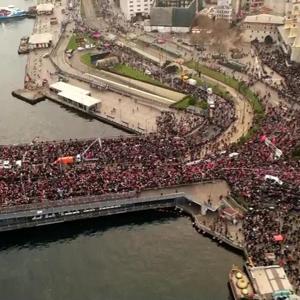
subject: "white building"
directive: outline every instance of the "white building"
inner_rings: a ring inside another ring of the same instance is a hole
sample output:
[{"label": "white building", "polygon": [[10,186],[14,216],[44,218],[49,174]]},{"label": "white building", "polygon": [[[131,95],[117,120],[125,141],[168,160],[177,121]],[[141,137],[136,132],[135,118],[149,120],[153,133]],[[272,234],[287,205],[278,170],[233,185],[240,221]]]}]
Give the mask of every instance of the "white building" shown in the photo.
[{"label": "white building", "polygon": [[139,16],[149,16],[150,14],[150,10],[152,3],[153,5],[153,0],[120,0],[120,7],[126,19],[126,20],[130,20],[134,17]]},{"label": "white building", "polygon": [[52,14],[54,9],[54,5],[51,3],[44,3],[37,5],[36,10],[38,15],[46,14],[50,15]]},{"label": "white building", "polygon": [[41,33],[37,34],[34,34],[30,36],[29,41],[29,47],[31,50],[39,48],[47,48],[51,46],[52,42],[52,34],[50,33]]},{"label": "white building", "polygon": [[[290,282],[283,268],[278,265],[272,265],[269,266],[248,267],[248,272],[255,291],[262,299],[273,299],[273,293],[284,290],[293,292],[293,287]],[[296,297],[292,299],[297,299]]]},{"label": "white building", "polygon": [[206,15],[211,18],[222,19],[226,20],[229,22],[233,22],[231,21],[237,18],[240,12],[240,0],[218,0],[215,6],[212,6],[204,8],[200,13]]},{"label": "white building", "polygon": [[[227,22],[232,22],[232,20],[234,16],[233,8],[232,8],[231,4],[227,5],[218,5],[214,8],[213,13],[214,17],[217,19],[223,19],[229,21]],[[224,2],[226,2],[225,0],[221,1]],[[231,2],[229,1],[227,1],[227,2]]]},{"label": "white building", "polygon": [[67,83],[61,82],[57,82],[49,86],[50,90],[55,93],[61,101],[67,105],[75,108],[85,112],[90,112],[95,111],[100,108],[101,100],[94,98],[90,96],[90,91],[77,87]]},{"label": "white building", "polygon": [[278,38],[278,32],[277,27],[284,24],[284,17],[266,14],[261,14],[259,15],[248,16],[244,19],[242,27],[243,31],[242,36],[244,41],[249,42],[256,40],[259,42],[277,42]]}]

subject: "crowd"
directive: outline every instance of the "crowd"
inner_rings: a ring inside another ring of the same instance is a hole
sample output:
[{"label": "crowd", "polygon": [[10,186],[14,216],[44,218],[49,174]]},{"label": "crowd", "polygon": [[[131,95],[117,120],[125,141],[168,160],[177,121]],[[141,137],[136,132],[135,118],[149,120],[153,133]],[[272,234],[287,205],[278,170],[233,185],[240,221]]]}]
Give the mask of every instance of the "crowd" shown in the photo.
[{"label": "crowd", "polygon": [[280,96],[292,102],[299,102],[300,92],[299,88],[300,84],[300,70],[298,65],[293,63],[289,63],[288,59],[280,49],[272,49],[265,47],[267,46],[255,45],[259,56],[263,63],[269,67],[277,73],[284,78],[284,82],[280,82],[280,83],[276,88]]},{"label": "crowd", "polygon": [[[274,253],[276,261],[284,266],[295,287],[300,288],[300,234],[299,230],[300,216],[300,161],[293,159],[293,152],[300,139],[300,113],[279,107],[269,109],[259,131],[242,146],[233,145],[227,146],[220,152],[217,146],[213,146],[203,157],[201,150],[207,143],[212,142],[236,119],[233,104],[216,96],[215,107],[211,115],[203,116],[187,114],[180,118],[171,112],[163,112],[157,120],[157,132],[146,135],[100,139],[73,140],[46,142],[34,141],[30,144],[0,146],[0,207],[54,201],[74,197],[129,192],[139,192],[147,189],[172,186],[191,183],[209,179],[225,179],[231,187],[233,195],[243,199],[249,208],[243,223],[246,247],[249,254],[257,264],[269,264],[266,253]],[[118,53],[122,62],[142,71],[149,70],[153,77],[174,88],[192,95],[197,99],[207,99],[207,92],[203,88],[183,83],[180,79],[173,77],[164,69],[132,53],[129,48],[114,46],[112,52]],[[299,99],[300,76],[299,71],[287,67],[283,58],[279,52],[266,53],[261,50],[260,55],[262,61],[284,77],[286,86],[281,87],[282,94]],[[62,157],[76,157],[72,164],[62,164],[57,161]],[[274,236],[280,234],[284,237],[282,242],[275,241]],[[276,156],[275,149],[280,149],[281,155]],[[267,179],[268,174],[279,180]]]}]

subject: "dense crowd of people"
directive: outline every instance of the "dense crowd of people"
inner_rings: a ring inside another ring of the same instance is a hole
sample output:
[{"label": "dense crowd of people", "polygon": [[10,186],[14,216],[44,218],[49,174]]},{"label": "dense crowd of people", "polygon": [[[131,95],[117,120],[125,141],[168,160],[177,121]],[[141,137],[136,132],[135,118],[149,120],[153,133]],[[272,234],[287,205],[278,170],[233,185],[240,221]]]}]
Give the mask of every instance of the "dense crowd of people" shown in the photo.
[{"label": "dense crowd of people", "polygon": [[[214,179],[225,179],[231,187],[232,194],[246,202],[248,209],[243,222],[246,249],[256,264],[263,265],[271,264],[266,253],[274,253],[276,262],[284,266],[294,286],[298,289],[300,285],[300,214],[300,162],[293,157],[293,152],[299,144],[300,134],[300,114],[296,111],[285,109],[281,106],[269,109],[259,131],[243,145],[224,145],[223,152],[213,143],[235,120],[234,104],[216,96],[214,109],[210,115],[200,115],[187,113],[181,117],[170,111],[163,112],[157,120],[157,132],[146,135],[130,136],[105,139],[67,140],[63,141],[43,142],[34,141],[30,144],[0,146],[0,208],[16,206],[20,204],[43,203],[77,197],[114,193],[139,192],[148,189],[180,185]],[[169,86],[193,96],[199,101],[207,98],[207,91],[201,87],[184,83],[180,78],[175,78],[167,70],[143,58],[126,47],[114,45],[110,51],[119,56],[122,62],[144,72],[148,71],[151,76]],[[277,51],[267,52],[261,50],[259,54],[263,62],[285,78],[285,85],[280,87],[280,92],[286,97],[299,100],[300,95],[300,75],[299,70],[287,66],[281,53]],[[109,15],[109,1],[103,3],[103,17]],[[72,157],[71,163],[64,164],[59,161],[64,157]],[[203,155],[202,148],[211,143],[210,151]],[[284,237],[282,242],[275,241],[274,236],[280,234]]]},{"label": "dense crowd of people", "polygon": [[284,78],[284,82],[280,82],[280,83],[276,88],[280,96],[292,102],[299,102],[300,96],[300,92],[299,88],[300,84],[300,72],[299,65],[289,62],[287,56],[279,49],[275,49],[264,46],[256,45],[257,52],[263,64],[267,65],[269,67],[274,71]]},{"label": "dense crowd of people", "polygon": [[[207,179],[225,178],[231,186],[233,195],[242,195],[250,207],[244,222],[244,231],[247,250],[257,264],[267,264],[266,252],[274,252],[277,260],[284,264],[295,286],[299,286],[299,237],[297,237],[299,218],[298,214],[300,194],[299,185],[300,181],[299,162],[292,158],[292,152],[300,137],[300,118],[298,113],[278,107],[271,109],[263,122],[261,129],[251,140],[239,148],[228,146],[226,152],[214,151],[200,159],[201,137],[186,134],[184,120],[179,120],[170,112],[163,113],[158,122],[158,131],[154,134],[98,140],[74,140],[55,142],[35,142],[31,144],[10,146],[1,146],[1,158],[10,162],[0,169],[0,196],[2,207],[35,202],[54,201],[70,197],[139,191],[151,188],[163,187],[195,182]],[[73,156],[79,159],[72,164],[64,165],[57,162],[58,157]],[[279,158],[274,156],[274,149],[261,136],[267,137],[283,154]],[[278,233],[285,235],[285,244],[278,244],[272,237]],[[266,175],[278,176],[282,183],[266,179]],[[228,155],[234,151],[239,154],[234,156]],[[196,163],[190,164],[191,160],[197,160]],[[285,222],[291,218],[294,222]],[[22,164],[15,164],[20,160]]]}]

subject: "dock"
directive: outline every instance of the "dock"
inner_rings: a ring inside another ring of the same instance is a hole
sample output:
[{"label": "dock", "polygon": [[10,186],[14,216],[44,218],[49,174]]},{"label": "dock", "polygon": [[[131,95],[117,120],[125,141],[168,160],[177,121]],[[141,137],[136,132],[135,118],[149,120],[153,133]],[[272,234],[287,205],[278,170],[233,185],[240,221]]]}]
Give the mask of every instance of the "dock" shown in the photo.
[{"label": "dock", "polygon": [[42,91],[40,90],[35,90],[21,89],[17,89],[12,92],[12,96],[13,96],[28,103],[32,105],[36,104],[46,99]]}]

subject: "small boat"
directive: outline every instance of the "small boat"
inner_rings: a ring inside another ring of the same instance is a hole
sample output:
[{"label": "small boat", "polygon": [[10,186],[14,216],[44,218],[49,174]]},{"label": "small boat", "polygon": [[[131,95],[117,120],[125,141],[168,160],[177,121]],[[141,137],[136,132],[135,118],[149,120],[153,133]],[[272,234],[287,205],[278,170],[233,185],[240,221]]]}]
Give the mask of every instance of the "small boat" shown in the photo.
[{"label": "small boat", "polygon": [[29,41],[29,37],[22,37],[20,41],[19,47],[18,50],[18,54],[24,54],[29,53],[29,47],[28,43]]},{"label": "small boat", "polygon": [[229,274],[229,284],[234,300],[247,300],[254,299],[254,290],[250,281],[247,275],[237,267],[233,266]]}]

